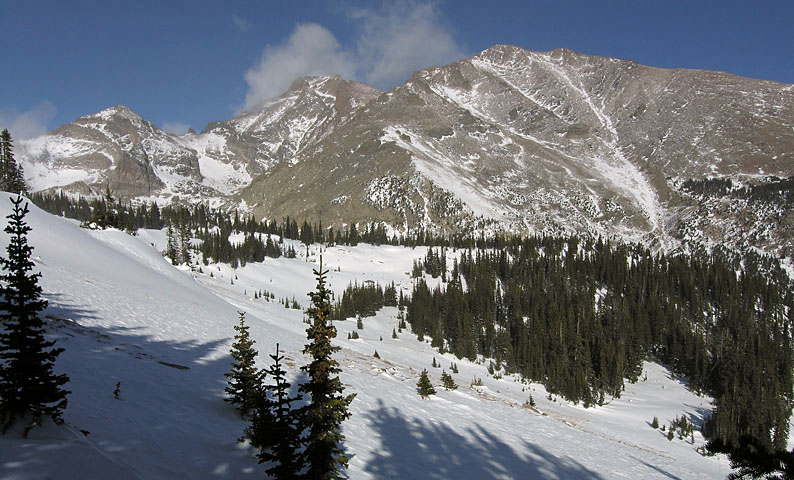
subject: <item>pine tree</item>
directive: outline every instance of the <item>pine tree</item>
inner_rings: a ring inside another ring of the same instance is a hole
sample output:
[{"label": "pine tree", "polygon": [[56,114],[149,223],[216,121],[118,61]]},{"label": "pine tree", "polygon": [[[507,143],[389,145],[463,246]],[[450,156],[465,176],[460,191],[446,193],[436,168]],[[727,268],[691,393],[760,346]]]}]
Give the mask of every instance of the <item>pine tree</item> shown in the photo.
[{"label": "pine tree", "polygon": [[258,370],[255,365],[257,353],[254,347],[255,341],[249,337],[248,327],[245,323],[245,312],[239,312],[239,324],[234,327],[237,333],[230,352],[233,359],[231,371],[224,374],[229,380],[225,391],[228,396],[224,399],[236,407],[243,416],[248,415],[254,409],[259,394],[258,390],[264,374]]},{"label": "pine tree", "polygon": [[176,236],[176,233],[170,221],[167,226],[166,233],[167,240],[166,251],[166,256],[170,259],[172,264],[175,265],[179,263],[179,254]]},{"label": "pine tree", "polygon": [[443,385],[446,390],[453,390],[457,389],[457,385],[452,376],[450,375],[444,370],[442,373],[441,378]]},{"label": "pine tree", "polygon": [[789,479],[794,478],[794,451],[780,450],[771,450],[760,441],[749,436],[743,436],[732,446],[726,444],[719,440],[713,440],[707,443],[706,448],[710,453],[723,453],[728,455],[731,467],[734,471],[727,478],[731,480],[736,480],[748,478],[757,479]]},{"label": "pine tree", "polygon": [[38,283],[41,273],[30,274],[35,264],[30,259],[32,249],[27,242],[27,234],[31,229],[23,220],[28,211],[28,203],[22,206],[23,198],[10,199],[14,210],[6,217],[10,220],[4,231],[11,235],[7,250],[8,258],[0,258],[4,272],[0,277],[0,318],[2,325],[0,332],[0,427],[4,433],[13,425],[16,419],[30,414],[33,422],[26,430],[41,424],[42,417],[48,416],[58,423],[67,404],[66,397],[70,392],[62,388],[69,380],[66,374],[55,375],[53,369],[56,358],[62,352],[63,348],[53,348],[56,342],[44,340],[44,324],[39,314],[47,307],[47,301],[41,298],[42,290]]},{"label": "pine tree", "polygon": [[423,369],[419,380],[417,384],[418,393],[422,398],[426,398],[437,393],[429,379],[426,369]]},{"label": "pine tree", "polygon": [[8,130],[4,129],[0,134],[0,188],[4,191],[21,194],[27,194],[27,187],[25,183],[22,168],[15,160],[13,154],[13,146],[11,136]]},{"label": "pine tree", "polygon": [[190,241],[191,237],[191,230],[186,220],[182,220],[178,225],[179,255],[178,257],[180,262],[189,265],[192,261],[190,249],[191,245]]},{"label": "pine tree", "polygon": [[313,305],[306,311],[312,322],[306,331],[309,342],[302,351],[312,357],[311,364],[301,367],[308,375],[310,379],[300,387],[299,391],[311,395],[310,403],[301,409],[301,416],[307,431],[304,441],[305,449],[303,453],[307,470],[304,476],[308,479],[345,479],[344,474],[349,458],[344,452],[342,445],[345,436],[341,433],[341,423],[350,416],[348,408],[356,394],[342,396],[343,387],[337,374],[341,371],[338,362],[332,359],[332,354],[341,348],[331,343],[336,334],[336,330],[329,320],[331,305],[329,299],[330,293],[325,284],[325,275],[328,271],[323,271],[321,256],[319,270],[314,270],[317,280],[317,289],[309,294]]},{"label": "pine tree", "polygon": [[291,406],[292,402],[300,400],[301,396],[289,397],[290,384],[286,379],[286,371],[280,366],[284,356],[278,354],[280,345],[276,344],[276,353],[270,356],[273,362],[266,372],[274,382],[260,388],[261,394],[252,415],[252,422],[245,432],[246,437],[250,439],[252,445],[260,449],[258,457],[260,463],[274,462],[266,472],[270,477],[278,480],[296,478],[303,467],[300,456],[296,454],[300,445],[300,424],[298,416]]}]

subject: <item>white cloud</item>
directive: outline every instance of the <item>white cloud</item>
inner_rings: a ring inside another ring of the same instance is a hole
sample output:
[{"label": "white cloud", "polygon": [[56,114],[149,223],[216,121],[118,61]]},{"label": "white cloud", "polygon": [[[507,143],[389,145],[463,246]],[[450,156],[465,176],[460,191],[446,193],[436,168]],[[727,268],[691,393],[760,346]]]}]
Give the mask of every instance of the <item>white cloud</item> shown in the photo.
[{"label": "white cloud", "polygon": [[248,70],[244,77],[248,85],[244,108],[251,109],[263,101],[277,96],[285,92],[294,79],[302,76],[338,74],[347,80],[356,79],[382,89],[388,89],[407,80],[414,71],[432,66],[446,64],[468,56],[465,50],[456,43],[449,28],[445,25],[438,10],[433,3],[423,3],[407,0],[398,1],[379,9],[364,9],[353,12],[351,18],[360,33],[350,48],[343,47],[328,29],[316,23],[298,24],[285,42],[265,48],[258,63]]},{"label": "white cloud", "polygon": [[345,52],[331,32],[318,24],[310,23],[297,25],[286,42],[280,45],[266,47],[258,63],[243,75],[249,87],[243,108],[249,109],[263,101],[283,93],[295,79],[302,76],[338,74],[345,78],[352,78],[355,71],[354,62],[349,53]]},{"label": "white cloud", "polygon": [[242,32],[246,32],[250,29],[251,25],[249,21],[244,18],[233,14],[231,18],[237,29]]},{"label": "white cloud", "polygon": [[173,134],[179,136],[185,135],[190,127],[189,125],[179,122],[164,122],[162,126],[162,130],[168,133]]},{"label": "white cloud", "polygon": [[449,29],[443,25],[437,9],[432,3],[395,2],[386,11],[377,11],[367,10],[356,12],[355,17],[363,23],[363,30],[357,45],[357,51],[362,67],[365,81],[381,88],[387,88],[406,81],[414,71],[459,60],[467,55],[463,48],[456,44]]},{"label": "white cloud", "polygon": [[8,129],[13,139],[25,139],[30,138],[48,133],[48,123],[54,118],[56,110],[55,106],[49,101],[44,101],[39,104],[26,111],[20,112],[13,110],[6,110],[0,111],[0,130],[4,129]]}]

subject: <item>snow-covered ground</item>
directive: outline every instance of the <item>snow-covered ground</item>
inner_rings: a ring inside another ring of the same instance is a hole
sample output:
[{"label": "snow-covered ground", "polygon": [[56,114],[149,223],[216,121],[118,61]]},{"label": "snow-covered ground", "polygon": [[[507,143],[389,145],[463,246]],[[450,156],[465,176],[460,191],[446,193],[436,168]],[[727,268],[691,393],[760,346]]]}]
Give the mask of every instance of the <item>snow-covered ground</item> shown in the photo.
[{"label": "snow-covered ground", "polygon": [[[142,231],[136,238],[117,231],[86,231],[73,222],[51,216],[32,206],[27,219],[33,229],[29,237],[49,308],[52,335],[65,350],[58,359],[57,370],[71,376],[65,426],[45,425],[21,439],[21,426],[0,438],[0,479],[217,479],[263,478],[263,470],[246,447],[236,442],[246,424],[222,398],[237,311],[244,311],[264,367],[277,342],[284,351],[293,384],[301,381],[306,327],[301,310],[284,308],[277,300],[293,297],[305,308],[316,283],[312,273],[322,253],[331,286],[338,296],[351,280],[392,282],[408,291],[412,260],[425,255],[427,249],[371,246],[319,248],[296,247],[299,259],[271,259],[234,270],[224,265],[202,266],[202,274],[171,266],[160,254],[162,232]],[[352,455],[348,472],[352,479],[376,479],[723,478],[730,470],[724,457],[703,457],[694,450],[704,441],[696,432],[694,445],[677,438],[671,441],[649,425],[655,415],[663,425],[682,414],[697,420],[710,409],[709,399],[692,394],[660,365],[645,364],[646,380],[627,385],[623,396],[601,407],[587,409],[548,397],[541,384],[525,384],[511,375],[498,380],[487,374],[487,366],[441,354],[406,331],[393,340],[397,308],[385,308],[374,317],[366,318],[358,340],[346,340],[356,321],[336,322],[345,390],[358,394],[351,405],[352,416],[344,425],[347,451]],[[417,375],[426,367],[439,393],[425,401],[416,394]],[[457,391],[444,391],[439,376],[454,362],[458,365]],[[276,300],[253,299],[254,290],[274,293]],[[5,193],[0,196],[0,217],[11,210]],[[522,407],[531,394],[538,409]],[[474,377],[482,379],[482,386],[470,387]],[[8,235],[2,234],[0,244],[3,254]],[[112,395],[120,381],[120,398]],[[442,368],[431,367],[434,357]]]}]

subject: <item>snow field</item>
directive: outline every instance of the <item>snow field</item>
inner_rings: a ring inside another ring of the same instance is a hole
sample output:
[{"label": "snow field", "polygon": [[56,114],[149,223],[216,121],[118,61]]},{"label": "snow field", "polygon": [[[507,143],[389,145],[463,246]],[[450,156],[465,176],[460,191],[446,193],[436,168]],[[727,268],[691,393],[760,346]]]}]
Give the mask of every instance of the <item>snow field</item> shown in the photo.
[{"label": "snow field", "polygon": [[[0,478],[238,479],[261,478],[264,469],[237,440],[246,424],[222,398],[237,311],[244,311],[264,367],[278,342],[283,351],[293,386],[303,378],[305,327],[302,311],[284,308],[277,299],[294,297],[304,309],[308,304],[307,292],[313,290],[320,246],[296,248],[298,259],[270,259],[233,270],[226,265],[202,266],[203,274],[171,266],[161,254],[163,232],[141,231],[136,238],[117,231],[85,231],[71,222],[51,216],[32,206],[26,221],[34,228],[29,237],[49,308],[53,336],[65,350],[58,360],[57,371],[69,373],[69,405],[64,415],[66,426],[35,429],[23,440],[19,428],[0,439]],[[707,399],[694,395],[659,365],[646,364],[647,381],[627,385],[624,394],[603,407],[587,409],[558,400],[551,402],[541,384],[524,384],[509,374],[498,380],[487,375],[487,360],[480,364],[441,354],[405,330],[392,340],[398,309],[390,307],[364,319],[359,340],[346,340],[356,320],[337,321],[341,378],[347,393],[356,393],[349,420],[344,423],[345,445],[351,457],[348,473],[354,479],[722,478],[730,471],[724,457],[702,457],[693,449],[703,441],[697,434],[695,446],[677,438],[671,442],[648,425],[655,414],[663,425],[682,413],[695,418],[710,408]],[[355,247],[330,247],[322,251],[330,287],[338,296],[352,280],[396,284],[410,292],[411,261],[424,256],[427,249],[363,245]],[[438,393],[425,401],[416,394],[417,374],[426,367]],[[453,362],[459,367],[456,392],[442,390],[439,374]],[[276,301],[252,298],[258,288],[274,293]],[[0,195],[0,216],[11,211],[5,194]],[[521,407],[532,393],[538,411]],[[121,382],[119,400],[112,395],[116,382]],[[470,387],[473,377],[482,378],[483,386]],[[431,368],[433,356],[442,368]]]}]

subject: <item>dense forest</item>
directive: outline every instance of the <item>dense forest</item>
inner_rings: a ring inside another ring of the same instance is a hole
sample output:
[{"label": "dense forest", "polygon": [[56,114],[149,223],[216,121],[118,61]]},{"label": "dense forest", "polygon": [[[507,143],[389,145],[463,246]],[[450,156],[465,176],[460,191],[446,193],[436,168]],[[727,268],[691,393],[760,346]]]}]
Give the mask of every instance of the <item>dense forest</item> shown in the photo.
[{"label": "dense forest", "polygon": [[[785,448],[792,405],[792,361],[790,312],[794,302],[789,279],[773,259],[750,253],[740,258],[720,250],[677,255],[654,255],[642,246],[609,243],[596,239],[530,237],[508,241],[501,250],[466,250],[455,256],[446,287],[430,289],[422,278],[416,280],[407,308],[407,320],[416,335],[431,337],[434,346],[474,360],[478,354],[496,359],[500,367],[546,385],[549,390],[586,405],[603,402],[606,395],[620,396],[624,380],[638,381],[643,360],[652,359],[668,364],[674,373],[687,376],[692,391],[707,392],[716,398],[716,409],[704,428],[706,435],[731,443],[746,435],[760,440],[768,447]],[[445,255],[431,249],[421,267],[436,266]]]},{"label": "dense forest", "polygon": [[[236,265],[294,253],[281,239],[299,240],[305,244],[391,244],[432,246],[423,260],[414,263],[412,296],[398,301],[406,310],[406,319],[416,336],[429,337],[436,348],[473,360],[480,355],[494,359],[497,370],[519,373],[570,400],[588,405],[599,404],[621,394],[625,379],[636,382],[642,374],[642,360],[651,359],[667,364],[675,374],[685,376],[692,391],[709,393],[717,400],[714,412],[703,428],[708,437],[733,445],[741,438],[752,438],[771,450],[785,449],[794,390],[790,313],[794,302],[790,280],[775,259],[750,252],[740,255],[719,249],[672,255],[654,254],[640,245],[614,244],[601,239],[505,236],[456,237],[436,236],[420,230],[389,238],[382,224],[365,225],[360,232],[354,224],[340,230],[305,221],[300,224],[294,219],[256,221],[252,216],[200,206],[123,205],[107,192],[104,198],[90,200],[34,194],[32,200],[47,211],[81,220],[85,226],[108,225],[134,232],[139,228],[167,229],[175,240],[174,263],[191,262],[191,255],[183,255],[187,238],[200,239],[192,248],[201,252],[204,261],[219,261]],[[332,308],[332,319],[371,315],[380,307],[398,304],[396,288],[369,283],[350,285]],[[784,179],[779,184],[756,191],[738,190],[727,184],[687,185],[692,189],[715,189],[750,196],[763,196],[768,189],[788,187]],[[424,280],[425,275],[441,278],[441,285],[431,289]]]},{"label": "dense forest", "polygon": [[726,197],[778,205],[784,208],[794,208],[794,177],[779,178],[775,176],[765,177],[763,182],[757,184],[741,186],[728,178],[713,178],[697,180],[691,179],[684,181],[681,186],[683,190],[693,195],[705,196]]},{"label": "dense forest", "polygon": [[398,306],[398,299],[396,286],[392,283],[388,285],[384,288],[377,283],[372,281],[366,281],[360,285],[356,283],[348,285],[341,297],[332,307],[330,315],[332,320],[344,320],[348,318],[359,316],[363,317],[374,316],[376,312],[385,306]]}]

